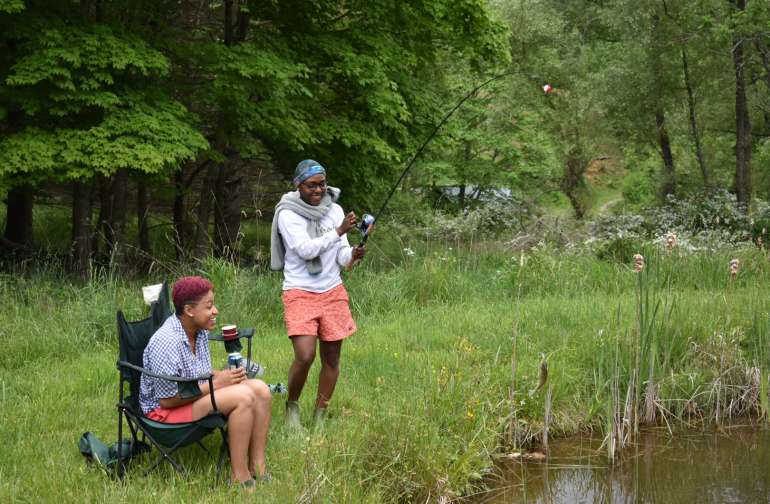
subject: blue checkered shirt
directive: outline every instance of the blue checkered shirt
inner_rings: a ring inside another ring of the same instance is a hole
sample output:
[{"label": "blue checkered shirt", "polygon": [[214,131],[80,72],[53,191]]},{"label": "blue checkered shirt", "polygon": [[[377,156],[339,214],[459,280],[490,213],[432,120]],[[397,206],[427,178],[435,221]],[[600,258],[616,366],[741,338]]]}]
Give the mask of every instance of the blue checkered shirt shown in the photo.
[{"label": "blue checkered shirt", "polygon": [[[208,331],[198,330],[194,355],[191,351],[189,340],[181,323],[176,315],[172,314],[154,334],[151,338],[143,354],[143,367],[151,372],[187,378],[193,378],[212,372],[211,363],[208,345]],[[139,401],[143,412],[148,413],[160,406],[159,399],[177,396],[178,390],[176,383],[142,374]]]}]

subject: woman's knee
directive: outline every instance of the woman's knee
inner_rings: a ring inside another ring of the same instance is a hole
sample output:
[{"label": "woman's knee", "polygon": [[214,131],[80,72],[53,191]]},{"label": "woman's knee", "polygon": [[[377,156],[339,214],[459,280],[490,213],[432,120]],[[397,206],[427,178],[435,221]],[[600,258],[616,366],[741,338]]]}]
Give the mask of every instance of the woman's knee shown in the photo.
[{"label": "woman's knee", "polygon": [[311,349],[304,349],[300,351],[295,352],[295,362],[304,367],[310,367],[314,361],[315,357],[315,348]]},{"label": "woman's knee", "polygon": [[335,369],[335,370],[339,368],[340,357],[340,353],[330,353],[332,354],[326,353],[321,355],[321,361],[323,366],[328,368]]},{"label": "woman's knee", "polygon": [[236,384],[232,386],[236,388],[235,392],[236,392],[238,396],[238,403],[250,407],[254,405],[256,401],[256,395],[253,389],[248,385],[244,383]]},{"label": "woman's knee", "polygon": [[333,369],[338,369],[341,355],[341,341],[336,341],[334,342],[322,342],[320,351],[322,366]]},{"label": "woman's knee", "polygon": [[266,383],[261,380],[255,379],[250,379],[245,383],[251,388],[255,395],[256,400],[259,402],[272,401],[272,395],[269,388]]}]

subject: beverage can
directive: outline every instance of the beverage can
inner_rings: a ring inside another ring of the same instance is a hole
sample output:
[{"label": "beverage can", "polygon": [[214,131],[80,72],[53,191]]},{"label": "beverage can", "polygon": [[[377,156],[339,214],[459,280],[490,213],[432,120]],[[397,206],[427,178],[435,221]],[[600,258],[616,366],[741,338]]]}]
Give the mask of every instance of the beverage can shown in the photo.
[{"label": "beverage can", "polygon": [[236,369],[239,367],[241,367],[243,358],[239,352],[233,352],[228,355],[228,369]]}]

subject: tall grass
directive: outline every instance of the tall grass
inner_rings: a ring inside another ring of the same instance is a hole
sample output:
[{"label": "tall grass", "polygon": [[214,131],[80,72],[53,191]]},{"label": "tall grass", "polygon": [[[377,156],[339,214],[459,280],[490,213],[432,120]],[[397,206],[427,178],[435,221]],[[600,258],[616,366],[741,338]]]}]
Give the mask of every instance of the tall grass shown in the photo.
[{"label": "tall grass", "polygon": [[[753,250],[738,251],[742,269],[727,291],[727,254],[657,257],[649,251],[643,289],[629,264],[598,260],[589,254],[543,248],[525,253],[507,251],[502,244],[422,241],[384,235],[373,241],[367,262],[345,278],[359,332],[344,344],[341,377],[324,432],[293,436],[282,428],[283,397],[276,397],[267,458],[275,481],[258,489],[258,499],[268,502],[413,502],[462,496],[481,484],[493,464],[493,456],[510,447],[541,442],[544,433],[551,437],[588,429],[616,433],[608,451],[617,452],[629,433],[621,427],[648,397],[653,399],[648,422],[689,422],[692,426],[743,415],[767,416],[768,331],[766,284],[770,274],[765,256]],[[112,442],[116,431],[115,310],[121,308],[133,319],[144,315],[140,285],[172,277],[169,271],[151,278],[125,279],[115,272],[95,271],[88,283],[74,283],[57,265],[40,265],[0,276],[0,290],[5,308],[0,313],[0,501],[52,500],[231,501],[234,493],[223,483],[212,482],[214,464],[198,448],[185,449],[183,457],[192,467],[189,479],[179,478],[166,468],[143,479],[135,469],[122,486],[83,465],[75,443],[86,429]],[[209,259],[197,267],[172,272],[205,274],[216,284],[220,321],[257,327],[256,359],[267,368],[266,381],[284,382],[292,351],[283,331],[279,275]],[[316,382],[314,373],[302,398],[303,421],[308,424]],[[538,388],[542,353],[548,358],[548,384]],[[215,366],[225,361],[223,348],[211,347]]]}]

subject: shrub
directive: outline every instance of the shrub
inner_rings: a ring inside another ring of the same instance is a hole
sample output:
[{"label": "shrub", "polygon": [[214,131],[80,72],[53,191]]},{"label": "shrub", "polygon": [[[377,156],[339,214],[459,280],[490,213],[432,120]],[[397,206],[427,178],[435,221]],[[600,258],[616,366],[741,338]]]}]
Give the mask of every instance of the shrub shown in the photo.
[{"label": "shrub", "polygon": [[654,179],[648,172],[641,170],[637,170],[629,173],[623,180],[622,189],[621,189],[624,200],[633,207],[642,207],[652,205],[655,203],[657,195],[656,183]]},{"label": "shrub", "polygon": [[531,207],[513,198],[499,198],[492,199],[458,214],[454,215],[443,212],[436,212],[431,220],[422,230],[425,235],[435,234],[442,238],[457,240],[463,240],[473,238],[495,238],[521,228],[532,219],[533,212]]},{"label": "shrub", "polygon": [[[740,208],[734,195],[724,190],[717,190],[707,194],[698,194],[686,198],[668,197],[664,205],[646,209],[637,214],[625,214],[605,216],[595,220],[590,224],[589,229],[593,240],[613,241],[618,240],[658,240],[668,232],[675,232],[680,237],[680,243],[687,243],[693,247],[712,249],[746,242],[770,230],[770,213],[765,202],[757,201],[755,208],[751,214]],[[609,253],[610,249],[626,246],[621,242],[604,246],[601,253]]]}]

